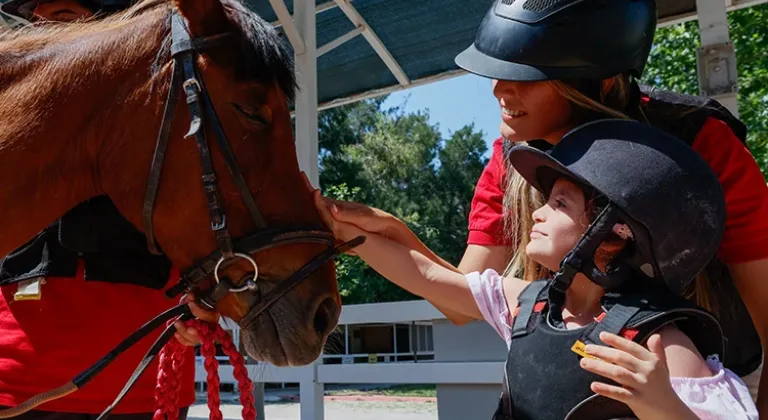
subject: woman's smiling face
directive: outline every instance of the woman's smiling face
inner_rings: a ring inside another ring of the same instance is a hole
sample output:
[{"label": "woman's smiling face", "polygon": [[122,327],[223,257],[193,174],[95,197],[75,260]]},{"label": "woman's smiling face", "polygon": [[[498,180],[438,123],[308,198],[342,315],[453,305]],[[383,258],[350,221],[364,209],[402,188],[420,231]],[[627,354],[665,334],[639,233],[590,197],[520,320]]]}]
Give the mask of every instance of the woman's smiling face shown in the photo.
[{"label": "woman's smiling face", "polygon": [[500,132],[503,137],[513,142],[528,141],[542,139],[546,140],[553,144],[557,143],[562,136],[572,128],[570,102],[558,92],[552,83],[547,81],[533,82],[517,82],[498,80],[492,80],[493,93],[499,103],[501,111],[501,119]]}]

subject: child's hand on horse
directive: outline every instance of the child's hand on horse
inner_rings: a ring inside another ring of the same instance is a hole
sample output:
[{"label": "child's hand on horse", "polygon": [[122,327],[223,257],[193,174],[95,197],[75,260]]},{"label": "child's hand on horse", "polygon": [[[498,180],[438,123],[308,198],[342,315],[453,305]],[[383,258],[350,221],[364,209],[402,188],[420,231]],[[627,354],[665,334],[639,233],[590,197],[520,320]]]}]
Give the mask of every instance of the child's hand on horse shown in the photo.
[{"label": "child's hand on horse", "polygon": [[581,361],[581,368],[614,381],[622,386],[611,385],[599,382],[593,382],[590,387],[595,393],[627,404],[639,419],[694,419],[698,418],[680,399],[672,388],[664,347],[659,334],[653,334],[647,341],[648,349],[632,341],[614,334],[603,332],[599,336],[603,342],[612,347],[590,344],[586,346],[586,352],[595,358],[584,357]]},{"label": "child's hand on horse", "polygon": [[[192,327],[188,327],[181,321],[178,320],[174,322],[177,332],[175,333],[175,337],[181,344],[194,347],[202,343],[196,329]],[[189,297],[184,298],[189,301],[189,306],[192,313],[195,317],[205,322],[214,323],[218,323],[220,316],[219,312],[204,309],[196,303]]]},{"label": "child's hand on horse", "polygon": [[382,210],[359,203],[333,199],[322,196],[318,189],[313,192],[316,206],[320,212],[324,222],[335,232],[333,225],[340,223],[353,225],[365,232],[378,234],[391,239],[396,234],[398,225],[403,223],[391,214]]},{"label": "child's hand on horse", "polygon": [[[314,202],[319,212],[323,222],[333,233],[339,241],[347,241],[359,236],[368,233],[380,233],[368,229],[364,226],[360,226],[339,217],[340,207],[348,205],[358,206],[373,210],[375,209],[360,204],[341,201],[328,198],[322,196],[319,190],[315,190],[313,193]],[[347,252],[349,255],[356,255],[353,249]]]}]

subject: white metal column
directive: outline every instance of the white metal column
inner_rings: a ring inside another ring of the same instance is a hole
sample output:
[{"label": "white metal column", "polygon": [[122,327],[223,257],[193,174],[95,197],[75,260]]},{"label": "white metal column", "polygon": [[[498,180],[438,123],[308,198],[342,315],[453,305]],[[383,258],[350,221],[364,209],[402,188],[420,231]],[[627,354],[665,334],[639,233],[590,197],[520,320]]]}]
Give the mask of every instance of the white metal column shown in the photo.
[{"label": "white metal column", "polygon": [[300,420],[324,420],[324,384],[318,381],[317,366],[322,364],[322,358],[319,358],[310,365],[311,369],[309,374],[300,382],[300,393],[299,397],[300,401]]},{"label": "white metal column", "polygon": [[297,51],[295,57],[297,74],[299,83],[299,90],[296,101],[295,120],[296,129],[295,134],[297,153],[300,168],[305,172],[313,186],[319,187],[319,176],[318,159],[319,153],[318,134],[317,57],[315,0],[294,0],[294,15],[295,23],[304,46],[303,52]]},{"label": "white metal column", "polygon": [[[294,21],[304,46],[303,52],[296,51],[295,60],[299,86],[295,111],[295,136],[299,166],[306,174],[312,185],[319,188],[319,177],[318,158],[319,154],[318,135],[317,53],[316,36],[316,11],[315,0],[294,0]],[[324,385],[317,382],[317,364],[323,362],[321,357],[312,364],[312,377],[306,379],[300,383],[300,420],[324,420]]]},{"label": "white metal column", "polygon": [[710,97],[718,101],[738,117],[737,88],[738,90],[736,59],[734,47],[729,37],[727,14],[727,7],[732,6],[733,0],[696,0],[701,46],[697,51],[697,66],[700,95]]}]

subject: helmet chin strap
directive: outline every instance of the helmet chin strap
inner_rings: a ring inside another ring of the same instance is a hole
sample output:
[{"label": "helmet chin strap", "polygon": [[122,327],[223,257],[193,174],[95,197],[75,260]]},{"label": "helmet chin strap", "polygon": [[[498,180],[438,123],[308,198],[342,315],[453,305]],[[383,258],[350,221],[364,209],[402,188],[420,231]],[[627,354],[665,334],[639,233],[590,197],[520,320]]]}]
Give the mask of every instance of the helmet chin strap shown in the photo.
[{"label": "helmet chin strap", "polygon": [[608,271],[604,272],[596,266],[594,260],[596,251],[607,236],[613,231],[613,227],[619,221],[619,210],[610,202],[598,215],[578,242],[562,261],[560,269],[550,281],[549,294],[550,306],[554,309],[549,312],[558,319],[565,300],[566,291],[571,285],[576,274],[582,273],[594,283],[609,291],[617,288],[625,282],[631,273],[631,269],[627,264],[621,263],[612,265]]}]

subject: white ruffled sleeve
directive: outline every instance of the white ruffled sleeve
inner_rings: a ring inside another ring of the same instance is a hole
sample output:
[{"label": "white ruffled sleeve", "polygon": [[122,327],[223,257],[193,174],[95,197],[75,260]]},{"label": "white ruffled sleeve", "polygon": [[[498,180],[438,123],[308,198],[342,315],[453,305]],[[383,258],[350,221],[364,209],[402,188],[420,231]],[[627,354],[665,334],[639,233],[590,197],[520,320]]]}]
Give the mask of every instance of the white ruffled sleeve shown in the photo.
[{"label": "white ruffled sleeve", "polygon": [[750,395],[748,388],[738,376],[728,369],[724,368],[716,356],[711,356],[707,359],[707,363],[714,376],[703,378],[671,377],[671,383],[674,390],[682,401],[702,420],[758,420],[758,414],[757,409]]},{"label": "white ruffled sleeve", "polygon": [[503,277],[490,268],[481,273],[475,272],[465,275],[474,298],[479,309],[485,320],[499,335],[503,339],[509,348],[511,340],[510,315],[503,289]]}]

